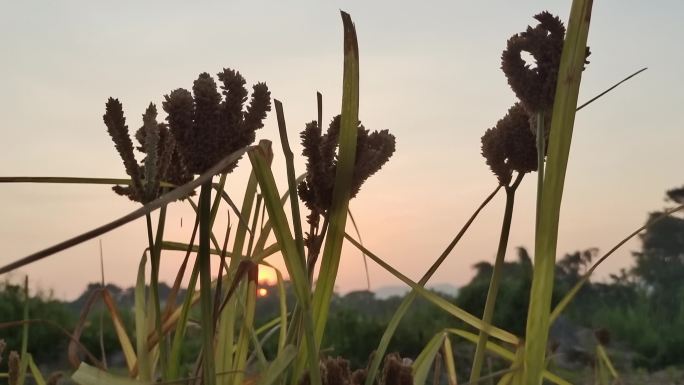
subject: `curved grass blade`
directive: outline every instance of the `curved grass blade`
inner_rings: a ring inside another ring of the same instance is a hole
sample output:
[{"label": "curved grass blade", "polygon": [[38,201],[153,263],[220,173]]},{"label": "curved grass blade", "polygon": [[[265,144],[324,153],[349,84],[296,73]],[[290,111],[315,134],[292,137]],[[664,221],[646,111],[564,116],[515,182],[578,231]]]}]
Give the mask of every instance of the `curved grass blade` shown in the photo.
[{"label": "curved grass blade", "polygon": [[[510,362],[516,362],[517,355],[521,352],[520,347],[516,353],[515,353],[489,340],[486,345],[487,350]],[[478,339],[478,335],[461,329],[449,328],[444,330],[451,334],[461,337],[474,344],[477,344]],[[558,385],[572,385],[568,382],[545,369],[542,374],[544,378]]]},{"label": "curved grass blade", "polygon": [[264,372],[255,385],[273,385],[279,380],[288,368],[298,352],[294,345],[287,345],[278,355]]},{"label": "curved grass blade", "polygon": [[253,166],[270,219],[273,224],[273,231],[278,242],[281,246],[281,251],[300,306],[304,317],[305,347],[310,366],[311,381],[313,385],[321,385],[321,380],[318,365],[318,350],[315,338],[313,320],[311,315],[310,284],[304,263],[303,257],[299,255],[297,247],[291,233],[285,212],[280,202],[280,196],[271,170],[262,149],[258,147],[251,150],[248,154]]},{"label": "curved grass blade", "polygon": [[590,277],[599,265],[623,245],[641,232],[663,219],[675,213],[684,209],[684,205],[681,205],[667,210],[657,217],[648,222],[633,232],[618,243],[591,266],[583,276],[563,298],[555,307],[550,316],[550,323],[554,322],[571,302],[579,291],[588,281]]},{"label": "curved grass blade", "polygon": [[176,200],[184,198],[203,183],[210,181],[214,174],[219,173],[231,165],[241,157],[247,151],[248,146],[229,155],[196,179],[165,194],[153,201],[135,210],[128,214],[113,221],[47,248],[17,260],[0,268],[0,275],[35,262],[106,233],[144,216],[149,213]]},{"label": "curved grass blade", "polygon": [[346,239],[356,247],[364,252],[379,265],[412,288],[420,295],[430,302],[464,322],[479,330],[487,330],[491,336],[505,342],[517,345],[520,341],[518,337],[502,329],[486,323],[469,313],[416,283],[395,269],[373,253],[367,249],[347,234],[345,234]]},{"label": "curved grass blade", "polygon": [[649,68],[644,67],[623,79],[617,83],[607,89],[596,96],[592,98],[578,107],[577,106],[576,112],[582,109],[598,99],[605,95],[625,82],[641,73]]},{"label": "curved grass blade", "polygon": [[445,363],[445,367],[447,375],[448,385],[458,385],[457,382],[456,366],[455,365],[456,363],[451,342],[448,334],[444,340],[443,347],[444,352],[443,357]]},{"label": "curved grass blade", "polygon": [[[287,133],[286,125],[282,103],[278,100],[274,98],[274,103],[276,112],[279,131],[283,152],[286,163],[287,176],[289,191],[297,191],[297,188],[294,165],[294,156],[289,144]],[[303,259],[305,254],[304,249],[303,230],[302,232],[301,218],[298,199],[290,199],[291,207],[291,211],[294,230],[295,240],[299,252]]]},{"label": "curved grass blade", "polygon": [[109,312],[111,321],[113,325],[123,354],[125,359],[128,370],[131,372],[135,365],[137,358],[134,349],[127,333],[119,312],[114,301],[109,292],[105,287],[102,291],[102,298]]},{"label": "curved grass blade", "polygon": [[139,264],[138,272],[134,294],[134,305],[135,323],[136,337],[137,359],[137,369],[140,380],[145,381],[150,381],[152,376],[151,369],[151,361],[149,353],[149,346],[147,342],[147,322],[145,292],[145,267],[148,255],[144,252]]},{"label": "curved grass blade", "polygon": [[437,334],[431,339],[418,356],[412,365],[413,383],[415,385],[423,385],[425,384],[431,368],[436,356],[448,335],[444,332],[442,332]]},{"label": "curved grass blade", "polygon": [[[352,213],[350,209],[348,211],[348,215],[351,222],[360,244],[364,244],[359,229]],[[367,256],[363,253],[361,253],[364,265],[365,274],[366,276],[367,290],[370,291],[371,289],[371,285],[369,272],[367,260]]]},{"label": "curved grass blade", "polygon": [[[372,385],[376,379],[382,360],[387,350],[392,337],[397,329],[400,322],[410,307],[412,303],[418,295],[417,290],[411,290],[411,292],[405,296],[386,327],[375,354],[372,359],[368,369],[368,374],[365,385]],[[422,287],[426,286],[425,285],[464,235],[479,214],[494,197],[503,186],[498,185],[484,200],[473,213],[454,238],[423,276],[418,283]]]},{"label": "curved grass blade", "polygon": [[33,377],[34,382],[38,385],[46,385],[46,381],[35,362],[31,354],[27,354],[27,359],[28,367]]},{"label": "curved grass blade", "polygon": [[84,363],[81,363],[77,371],[72,375],[71,380],[80,385],[151,385],[152,383],[148,381],[137,380],[113,375],[107,372],[88,365]]},{"label": "curved grass blade", "polygon": [[22,320],[6,322],[0,323],[0,329],[8,328],[13,327],[22,326],[26,323],[33,323],[45,325],[53,327],[58,330],[69,339],[69,341],[74,343],[88,358],[92,362],[99,368],[104,369],[104,365],[82,344],[80,343],[79,339],[72,334],[62,326],[54,321],[43,319],[25,319],[27,320]]}]

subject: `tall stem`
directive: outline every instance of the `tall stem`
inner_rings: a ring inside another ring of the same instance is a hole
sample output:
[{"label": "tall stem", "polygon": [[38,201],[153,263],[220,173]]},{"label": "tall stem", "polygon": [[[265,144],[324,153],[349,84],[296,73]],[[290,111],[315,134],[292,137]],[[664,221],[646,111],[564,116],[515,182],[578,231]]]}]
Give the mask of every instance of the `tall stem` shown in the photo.
[{"label": "tall stem", "polygon": [[150,245],[151,265],[150,293],[152,297],[154,308],[154,315],[155,327],[159,343],[160,355],[159,359],[160,365],[160,370],[163,380],[167,380],[167,374],[168,352],[166,342],[163,337],[161,317],[161,307],[158,288],[159,286],[159,273],[160,263],[161,245],[164,230],[166,213],[166,206],[162,206],[159,213],[157,231],[153,240],[153,232],[150,213],[146,215],[146,219],[148,234],[148,240]]},{"label": "tall stem", "polygon": [[544,174],[544,161],[546,153],[546,137],[543,111],[536,114],[536,125],[535,129],[536,135],[537,159],[538,164],[537,175],[538,175],[537,184],[536,210],[535,229],[535,233],[538,225],[541,212],[541,196],[543,188]]},{"label": "tall stem", "polygon": [[[510,186],[506,186],[506,202],[499,243],[492,275],[488,291],[482,320],[487,324],[491,325],[497,298],[503,265],[507,248],[511,225],[514,205],[515,192],[524,175],[519,173],[514,183]],[[481,330],[479,336],[469,382],[472,383],[477,383],[480,379],[481,370],[483,365],[488,335],[487,330]]]},{"label": "tall stem", "polygon": [[214,385],[216,382],[214,364],[214,350],[213,346],[214,332],[213,311],[211,289],[210,239],[211,229],[211,199],[212,183],[211,180],[201,185],[199,201],[199,251],[198,255],[199,263],[200,287],[201,317],[201,322],[203,338],[203,385]]}]

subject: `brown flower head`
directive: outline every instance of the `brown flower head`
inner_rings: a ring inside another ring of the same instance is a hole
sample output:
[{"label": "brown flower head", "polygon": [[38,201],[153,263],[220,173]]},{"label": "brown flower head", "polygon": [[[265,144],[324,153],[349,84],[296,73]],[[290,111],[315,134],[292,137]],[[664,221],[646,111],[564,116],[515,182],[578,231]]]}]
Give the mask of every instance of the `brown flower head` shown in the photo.
[{"label": "brown flower head", "polygon": [[[194,83],[192,94],[184,89],[177,89],[165,96],[163,107],[168,114],[167,122],[189,171],[194,174],[201,174],[228,155],[252,143],[255,139],[255,131],[263,126],[263,120],[271,107],[270,94],[265,83],[258,83],[253,87],[252,100],[244,113],[243,106],[247,99],[246,82],[239,72],[229,69],[225,69],[217,76],[222,83],[223,100],[217,89],[216,81],[208,74],[203,72]],[[227,171],[232,171],[236,165],[235,163]]]},{"label": "brown flower head", "polygon": [[491,170],[497,177],[501,185],[506,186],[510,183],[513,171],[520,173],[525,173],[537,170],[537,153],[535,136],[529,128],[529,117],[525,110],[520,103],[515,103],[508,111],[505,117],[498,121],[495,127],[488,129],[482,137],[482,154]]},{"label": "brown flower head", "polygon": [[[548,110],[552,108],[565,32],[565,28],[560,19],[547,12],[543,12],[533,17],[540,23],[534,27],[529,26],[525,32],[514,35],[508,40],[506,49],[502,52],[502,63],[501,67],[508,79],[509,84],[530,114]],[[532,68],[521,56],[523,51],[530,53],[536,61],[536,67]]]},{"label": "brown flower head", "polygon": [[[303,148],[303,154],[307,159],[307,176],[298,186],[299,196],[311,211],[309,218],[310,223],[317,221],[319,216],[325,214],[332,204],[332,197],[337,163],[336,152],[341,120],[339,115],[332,120],[326,133],[323,135],[316,121],[307,124],[301,135]],[[356,196],[365,180],[379,170],[389,159],[395,150],[395,137],[386,130],[370,132],[360,124],[358,126],[355,164],[351,188],[350,199]]]},{"label": "brown flower head", "polygon": [[18,384],[19,380],[20,368],[20,361],[21,361],[19,353],[15,351],[10,351],[8,359],[8,385],[14,385]]},{"label": "brown flower head", "polygon": [[177,151],[172,137],[165,126],[156,122],[157,112],[154,104],[149,105],[143,117],[143,127],[138,130],[136,137],[141,146],[137,149],[147,155],[140,166],[133,155],[133,145],[126,125],[121,103],[116,99],[110,98],[106,105],[106,112],[103,118],[105,123],[118,151],[122,157],[126,171],[131,179],[131,184],[127,186],[116,186],[112,188],[117,194],[126,196],[135,201],[145,203],[155,199],[160,195],[160,184],[162,180],[178,185],[188,182],[192,178],[184,169],[181,158],[173,156]]},{"label": "brown flower head", "polygon": [[410,363],[406,359],[402,359],[399,354],[394,353],[386,356],[384,362],[380,384],[383,385],[412,385],[413,383],[412,368]]},{"label": "brown flower head", "polygon": [[[533,17],[540,23],[534,27],[529,26],[525,32],[514,35],[508,40],[506,49],[502,52],[502,63],[501,67],[508,79],[509,84],[530,115],[540,112],[548,112],[552,110],[564,40],[565,27],[560,19],[545,11]],[[536,60],[536,67],[527,64],[521,55],[523,51],[528,52]],[[589,48],[585,56],[589,56]]]}]

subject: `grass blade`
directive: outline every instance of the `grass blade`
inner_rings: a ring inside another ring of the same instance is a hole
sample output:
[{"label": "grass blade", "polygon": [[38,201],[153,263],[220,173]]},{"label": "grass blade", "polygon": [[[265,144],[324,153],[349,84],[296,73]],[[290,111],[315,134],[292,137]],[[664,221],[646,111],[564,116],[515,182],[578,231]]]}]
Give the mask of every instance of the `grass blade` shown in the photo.
[{"label": "grass blade", "polygon": [[297,349],[292,345],[287,345],[278,355],[264,372],[256,384],[257,385],[272,385],[278,381],[286,370],[287,370],[297,353]]},{"label": "grass blade", "polygon": [[231,165],[241,157],[247,151],[248,146],[227,156],[206,172],[194,180],[182,186],[180,186],[124,216],[91,230],[47,248],[17,260],[0,268],[0,275],[35,262],[106,233],[137,219],[176,200],[187,197],[192,191],[204,183],[211,180],[214,175],[222,171]]},{"label": "grass blade", "polygon": [[[405,296],[386,327],[375,354],[372,359],[368,370],[368,374],[365,385],[372,385],[376,379],[381,364],[393,335],[398,328],[399,324],[418,294],[416,290],[411,290],[411,292]],[[479,214],[494,197],[503,186],[497,185],[493,192],[489,194],[473,213],[454,238],[423,276],[418,283],[422,287],[426,286],[425,285],[464,235]]]},{"label": "grass blade", "polygon": [[556,306],[550,316],[550,323],[553,323],[574,298],[579,291],[588,281],[590,277],[599,265],[623,245],[641,232],[663,219],[675,213],[684,209],[684,205],[681,205],[667,210],[657,217],[642,226],[627,236],[606,253],[598,260],[593,265],[563,298]]},{"label": "grass blade", "polygon": [[[283,152],[285,158],[288,182],[289,191],[297,191],[297,188],[294,165],[294,157],[291,149],[289,143],[282,104],[279,100],[274,99],[274,103],[276,112],[279,131]],[[303,258],[305,254],[304,247],[303,233],[301,223],[301,218],[298,199],[290,199],[295,239],[299,253]]]},{"label": "grass blade", "polygon": [[27,360],[29,369],[33,377],[34,382],[38,385],[46,385],[46,382],[43,376],[35,362],[31,354],[27,354]]},{"label": "grass blade", "polygon": [[535,237],[534,270],[527,321],[524,367],[524,382],[528,385],[541,385],[550,321],[550,308],[553,285],[560,208],[576,110],[582,72],[584,65],[593,0],[573,0],[565,42],[563,48],[554,103],[543,189],[541,196],[541,211]]},{"label": "grass blade", "polygon": [[71,377],[72,381],[80,385],[150,385],[151,382],[116,376],[83,363],[81,363],[77,371]]},{"label": "grass blade", "polygon": [[132,372],[137,359],[134,349],[127,333],[122,319],[114,301],[106,287],[102,292],[102,299],[110,315],[110,318],[114,327],[121,349],[125,359],[128,370]]},{"label": "grass blade", "polygon": [[140,261],[134,295],[135,300],[134,308],[135,320],[137,359],[138,376],[140,380],[149,382],[152,376],[151,369],[151,363],[148,350],[147,337],[147,324],[145,290],[145,267],[147,259],[146,253],[144,253]]},{"label": "grass blade", "polygon": [[359,54],[356,33],[354,25],[349,14],[341,12],[344,29],[344,61],[342,106],[339,139],[338,161],[332,198],[332,203],[329,213],[329,225],[322,256],[319,274],[313,300],[313,313],[315,321],[315,333],[316,343],[320,344],[322,340],[328,315],[330,300],[332,296],[340,260],[346,225],[348,206],[355,162],[359,108]]},{"label": "grass blade", "polygon": [[310,372],[312,385],[321,385],[320,374],[318,368],[318,350],[315,338],[311,338],[314,334],[313,320],[311,316],[310,284],[303,257],[299,255],[297,247],[290,231],[285,212],[281,204],[279,193],[271,170],[262,149],[258,147],[248,153],[261,190],[270,220],[273,224],[273,231],[281,248],[282,254],[300,306],[304,317],[305,345],[310,366]]},{"label": "grass blade", "polygon": [[416,283],[411,280],[388,264],[348,235],[345,236],[347,240],[386,270],[412,288],[420,295],[430,302],[459,319],[473,327],[480,330],[488,330],[491,336],[506,342],[517,345],[520,341],[518,337],[506,331],[484,322],[476,317]]},{"label": "grass blade", "polygon": [[451,342],[448,335],[444,340],[443,348],[444,354],[443,354],[445,365],[447,375],[448,385],[458,385],[456,370],[456,363]]},{"label": "grass blade", "polygon": [[[29,363],[28,347],[29,329],[29,323],[25,322],[22,326],[21,351],[20,356],[20,369],[17,384],[22,385],[24,384]],[[29,299],[28,276],[25,276],[24,285],[24,295],[23,320],[29,320]]]},{"label": "grass blade", "polygon": [[413,383],[415,385],[423,385],[425,384],[431,368],[436,356],[448,335],[444,332],[442,332],[437,334],[431,339],[418,356],[412,365]]}]

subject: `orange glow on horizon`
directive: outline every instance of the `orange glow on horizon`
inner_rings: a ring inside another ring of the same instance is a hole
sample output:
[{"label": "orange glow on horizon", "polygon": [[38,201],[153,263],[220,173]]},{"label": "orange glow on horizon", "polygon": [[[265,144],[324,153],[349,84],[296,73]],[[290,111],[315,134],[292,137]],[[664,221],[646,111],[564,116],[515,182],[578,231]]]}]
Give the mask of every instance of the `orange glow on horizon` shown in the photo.
[{"label": "orange glow on horizon", "polygon": [[277,281],[276,275],[275,271],[271,268],[262,266],[259,266],[258,275],[258,282],[267,285],[274,285]]},{"label": "orange glow on horizon", "polygon": [[260,297],[266,297],[269,293],[267,289],[265,288],[259,288],[257,292],[259,298]]}]

